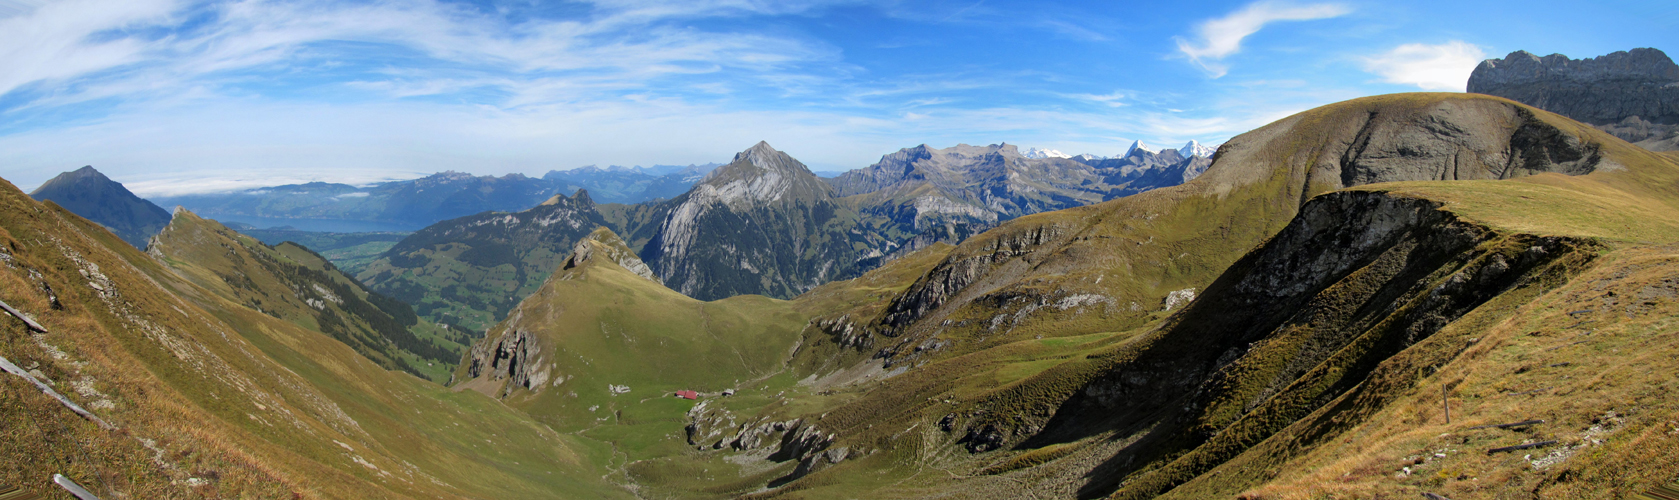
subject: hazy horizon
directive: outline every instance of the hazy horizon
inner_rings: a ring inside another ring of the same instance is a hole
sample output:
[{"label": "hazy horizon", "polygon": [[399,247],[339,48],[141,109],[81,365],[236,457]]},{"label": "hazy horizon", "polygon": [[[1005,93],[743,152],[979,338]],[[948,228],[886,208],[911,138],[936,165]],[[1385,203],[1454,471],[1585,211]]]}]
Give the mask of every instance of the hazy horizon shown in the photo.
[{"label": "hazy horizon", "polygon": [[132,0],[0,0],[0,63],[11,69],[0,81],[0,148],[8,152],[0,176],[28,190],[61,172],[90,164],[148,197],[317,181],[363,184],[453,170],[482,175],[533,174],[588,165],[641,165],[719,162],[763,139],[822,172],[861,168],[904,146],[1008,143],[1078,154],[1119,155],[1133,139],[1171,148],[1193,139],[1210,144],[1310,107],[1366,95],[1411,91],[1459,91],[1476,62],[1518,50],[1583,58],[1639,47],[1671,47],[1679,6],[1636,1],[1585,11],[1560,2],[1511,4],[1234,1],[1180,3],[862,1],[532,2],[405,0],[350,2]]}]

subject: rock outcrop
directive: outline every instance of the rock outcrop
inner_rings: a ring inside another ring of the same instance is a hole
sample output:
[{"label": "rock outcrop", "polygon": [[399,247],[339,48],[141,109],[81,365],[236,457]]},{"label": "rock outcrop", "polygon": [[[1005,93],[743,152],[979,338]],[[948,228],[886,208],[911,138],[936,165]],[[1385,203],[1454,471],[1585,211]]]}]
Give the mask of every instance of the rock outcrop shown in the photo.
[{"label": "rock outcrop", "polygon": [[1482,61],[1468,80],[1468,91],[1504,97],[1560,114],[1596,126],[1621,138],[1653,150],[1679,150],[1679,67],[1662,51],[1651,48],[1640,48],[1577,61],[1559,53],[1541,57],[1525,51],[1515,51],[1504,58]]},{"label": "rock outcrop", "polygon": [[487,377],[491,380],[508,380],[504,390],[519,388],[540,392],[549,379],[549,370],[541,360],[543,351],[536,336],[523,329],[515,329],[492,342],[483,342],[475,344],[469,353],[467,375],[474,378]]},{"label": "rock outcrop", "polygon": [[597,229],[588,236],[580,240],[574,245],[571,257],[566,260],[561,270],[572,269],[596,260],[603,260],[619,266],[637,275],[657,283],[663,284],[647,265],[630,249],[624,241],[608,228],[602,227]]}]

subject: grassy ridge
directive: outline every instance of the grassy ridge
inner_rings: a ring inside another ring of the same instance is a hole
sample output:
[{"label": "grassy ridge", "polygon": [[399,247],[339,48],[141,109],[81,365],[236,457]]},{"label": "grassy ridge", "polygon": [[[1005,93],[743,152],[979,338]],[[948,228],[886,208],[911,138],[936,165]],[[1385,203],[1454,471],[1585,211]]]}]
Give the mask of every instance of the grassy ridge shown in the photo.
[{"label": "grassy ridge", "polygon": [[240,233],[256,238],[266,244],[276,246],[289,241],[314,250],[349,275],[354,276],[380,255],[411,233],[392,232],[338,233],[276,229],[239,229]]},{"label": "grassy ridge", "polygon": [[404,374],[387,371],[325,335],[244,307],[181,277],[103,229],[64,211],[36,204],[9,185],[0,188],[0,244],[6,256],[0,270],[0,292],[9,303],[31,313],[53,333],[32,336],[7,319],[0,354],[51,379],[65,394],[120,428],[108,433],[73,416],[32,390],[9,391],[0,401],[8,437],[3,454],[31,460],[7,460],[0,481],[48,492],[50,474],[65,473],[102,494],[154,498],[244,497],[285,498],[619,496],[623,491],[598,480],[607,450],[548,430],[484,397],[450,392]]},{"label": "grassy ridge", "polygon": [[446,367],[458,360],[469,339],[420,320],[408,305],[371,291],[343,273],[322,256],[294,243],[286,242],[272,247],[183,210],[154,240],[148,252],[166,262],[181,275],[222,296],[272,316],[331,335],[389,369],[399,369],[441,382],[448,380]]}]

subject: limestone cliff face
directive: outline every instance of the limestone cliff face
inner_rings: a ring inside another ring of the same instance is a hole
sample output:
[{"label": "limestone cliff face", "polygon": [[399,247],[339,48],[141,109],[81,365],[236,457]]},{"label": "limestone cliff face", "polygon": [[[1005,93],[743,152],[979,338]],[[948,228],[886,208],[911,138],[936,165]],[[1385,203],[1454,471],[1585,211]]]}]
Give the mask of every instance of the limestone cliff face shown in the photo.
[{"label": "limestone cliff face", "polygon": [[475,344],[470,351],[467,374],[471,378],[486,377],[492,381],[508,380],[502,391],[518,388],[540,392],[549,379],[549,368],[542,358],[543,350],[538,337],[523,329],[514,329],[493,340]]},{"label": "limestone cliff face", "polygon": [[1504,58],[1484,60],[1471,74],[1467,91],[1505,97],[1597,126],[1622,138],[1653,150],[1679,150],[1675,137],[1679,132],[1679,67],[1662,50],[1641,48],[1577,61],[1559,53],[1542,57],[1523,51],[1513,52]]},{"label": "limestone cliff face", "polygon": [[672,207],[642,252],[654,273],[675,290],[700,300],[713,300],[741,294],[759,294],[786,299],[843,274],[860,258],[852,240],[858,237],[855,215],[836,203],[831,188],[792,157],[762,142],[736,155],[732,162],[715,170],[689,192],[669,202]]}]

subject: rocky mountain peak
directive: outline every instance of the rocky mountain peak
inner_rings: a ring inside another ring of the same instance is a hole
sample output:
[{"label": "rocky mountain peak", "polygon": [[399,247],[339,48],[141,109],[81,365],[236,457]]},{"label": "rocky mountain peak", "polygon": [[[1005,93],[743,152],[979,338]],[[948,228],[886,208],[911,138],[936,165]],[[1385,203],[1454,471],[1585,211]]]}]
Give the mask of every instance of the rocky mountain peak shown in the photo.
[{"label": "rocky mountain peak", "polygon": [[1030,148],[1023,154],[1026,158],[1035,159],[1058,158],[1072,158],[1072,156],[1053,149],[1048,149]]},{"label": "rocky mountain peak", "polygon": [[29,194],[33,199],[44,201],[50,200],[73,213],[103,225],[138,248],[144,248],[151,236],[170,222],[170,213],[154,204],[135,195],[121,184],[110,179],[90,165],[76,170],[62,173],[49,180]]},{"label": "rocky mountain peak", "polygon": [[1541,57],[1523,50],[1512,52],[1502,59],[1488,59],[1479,64],[1471,76],[1468,88],[1469,92],[1484,93],[1489,89],[1516,83],[1568,80],[1585,82],[1608,80],[1649,80],[1663,82],[1679,81],[1679,67],[1662,51],[1652,48],[1639,48],[1628,51],[1620,51],[1597,57],[1575,60],[1561,54],[1553,54]]},{"label": "rocky mountain peak", "polygon": [[1130,156],[1134,153],[1140,151],[1151,154],[1155,154],[1158,150],[1148,146],[1141,141],[1139,140],[1133,142],[1133,143],[1121,157],[1126,157]]},{"label": "rocky mountain peak", "polygon": [[746,150],[736,154],[733,159],[734,164],[744,161],[761,169],[770,170],[786,168],[785,162],[780,161],[785,155],[776,150],[765,141],[761,141]]},{"label": "rocky mountain peak", "polygon": [[591,210],[596,206],[586,189],[578,189],[572,198],[572,202],[580,208],[586,207]]},{"label": "rocky mountain peak", "polygon": [[803,164],[785,153],[774,149],[767,142],[761,141],[750,148],[735,155],[733,161],[712,171],[690,193],[690,201],[720,201],[737,208],[760,202],[770,202],[794,198],[829,198],[830,194],[827,185]]},{"label": "rocky mountain peak", "polygon": [[1210,158],[1217,150],[1216,146],[1205,146],[1194,140],[1190,140],[1181,148],[1177,150],[1182,157],[1187,158],[1199,156],[1199,157]]}]

